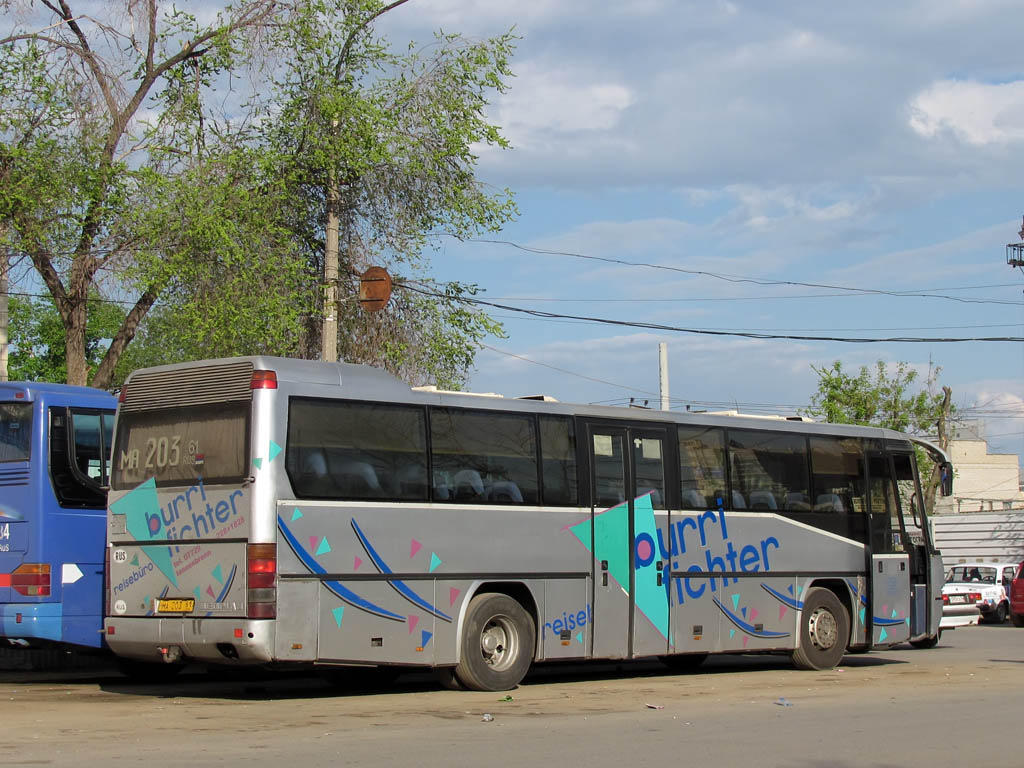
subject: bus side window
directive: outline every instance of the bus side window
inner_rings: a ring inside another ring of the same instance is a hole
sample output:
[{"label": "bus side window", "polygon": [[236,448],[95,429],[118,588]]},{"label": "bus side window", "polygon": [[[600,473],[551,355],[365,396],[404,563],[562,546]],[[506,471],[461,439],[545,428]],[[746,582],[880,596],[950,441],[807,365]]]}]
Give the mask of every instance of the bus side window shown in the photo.
[{"label": "bus side window", "polygon": [[786,510],[791,511],[810,511],[808,491],[808,457],[805,437],[791,433],[754,430],[730,430],[728,436],[732,488],[748,500],[750,509],[764,511]]},{"label": "bus side window", "polygon": [[543,504],[548,505],[564,505],[575,506],[578,502],[578,492],[576,458],[576,445],[573,422],[570,417],[541,415],[539,419]]},{"label": "bus side window", "polygon": [[[725,436],[722,428],[689,426],[678,426],[678,445],[679,449],[681,505],[684,510],[706,510],[724,495],[721,490],[725,485]],[[725,496],[724,503],[731,502],[732,509],[744,509],[747,503],[741,493],[734,491],[731,496]]]},{"label": "bus side window", "polygon": [[444,486],[435,485],[433,497],[439,501],[448,492],[450,501],[464,503],[537,504],[539,495],[536,422],[530,415],[522,414],[478,411],[456,408],[436,407],[430,409],[431,458],[436,482],[443,479]]},{"label": "bus side window", "polygon": [[104,442],[105,433],[103,429],[104,414],[74,410],[56,406],[50,408],[50,473],[53,487],[59,503],[67,507],[104,508],[106,499],[103,482],[107,475],[107,448]]}]

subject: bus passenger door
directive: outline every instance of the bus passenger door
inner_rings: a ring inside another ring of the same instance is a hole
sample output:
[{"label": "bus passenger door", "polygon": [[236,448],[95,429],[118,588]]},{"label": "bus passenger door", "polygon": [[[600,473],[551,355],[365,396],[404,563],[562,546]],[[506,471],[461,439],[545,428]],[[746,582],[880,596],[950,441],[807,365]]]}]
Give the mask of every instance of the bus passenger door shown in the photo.
[{"label": "bus passenger door", "polygon": [[870,499],[869,525],[871,549],[869,578],[871,599],[869,606],[860,606],[868,613],[864,622],[872,628],[872,645],[886,646],[909,640],[910,634],[911,559],[903,548],[906,537],[891,457],[882,453],[871,453],[868,460]]},{"label": "bus passenger door", "polygon": [[618,427],[590,424],[588,445],[591,485],[591,524],[594,560],[594,602],[593,655],[597,657],[633,657],[662,654],[668,651],[668,592],[664,582],[668,575],[668,564],[662,557],[658,540],[667,541],[668,519],[667,506],[666,451],[671,449],[666,430],[660,428]]}]

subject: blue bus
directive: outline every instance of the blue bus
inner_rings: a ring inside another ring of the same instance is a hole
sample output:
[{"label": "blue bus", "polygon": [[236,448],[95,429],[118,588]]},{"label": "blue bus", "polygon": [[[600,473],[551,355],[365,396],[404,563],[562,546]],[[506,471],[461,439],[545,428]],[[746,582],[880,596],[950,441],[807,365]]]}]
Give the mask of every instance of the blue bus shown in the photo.
[{"label": "blue bus", "polygon": [[55,643],[90,648],[103,648],[102,630],[106,491],[116,397],[96,389],[48,383],[0,382],[0,645],[41,646]]}]

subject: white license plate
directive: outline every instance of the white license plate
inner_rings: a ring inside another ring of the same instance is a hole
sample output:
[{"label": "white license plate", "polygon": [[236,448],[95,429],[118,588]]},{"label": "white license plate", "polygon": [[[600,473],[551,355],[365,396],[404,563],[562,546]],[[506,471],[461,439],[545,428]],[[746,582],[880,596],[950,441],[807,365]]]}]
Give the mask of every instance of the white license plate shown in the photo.
[{"label": "white license plate", "polygon": [[967,600],[965,595],[951,595],[949,599],[950,604],[966,604]]}]

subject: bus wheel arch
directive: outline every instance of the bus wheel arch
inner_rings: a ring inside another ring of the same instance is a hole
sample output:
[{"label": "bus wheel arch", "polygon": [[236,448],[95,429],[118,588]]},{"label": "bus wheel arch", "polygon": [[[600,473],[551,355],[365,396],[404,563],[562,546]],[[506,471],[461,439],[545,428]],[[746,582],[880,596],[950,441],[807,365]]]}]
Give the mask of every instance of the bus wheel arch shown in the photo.
[{"label": "bus wheel arch", "polygon": [[470,600],[465,611],[460,632],[460,657],[453,674],[462,686],[471,690],[496,691],[514,689],[526,674],[535,657],[537,639],[535,603],[527,588],[520,584],[492,584],[482,586]]},{"label": "bus wheel arch", "polygon": [[847,604],[831,589],[816,582],[805,594],[799,622],[799,643],[790,656],[798,669],[817,670],[833,668],[838,664],[845,652],[850,640],[850,612]]}]

